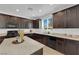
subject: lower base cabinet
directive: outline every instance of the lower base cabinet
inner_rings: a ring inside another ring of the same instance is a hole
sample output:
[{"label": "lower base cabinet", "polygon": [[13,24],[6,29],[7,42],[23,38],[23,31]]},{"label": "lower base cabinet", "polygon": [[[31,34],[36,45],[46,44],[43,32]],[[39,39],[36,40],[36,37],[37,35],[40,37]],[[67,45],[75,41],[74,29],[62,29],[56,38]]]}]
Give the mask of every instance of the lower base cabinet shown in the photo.
[{"label": "lower base cabinet", "polygon": [[42,42],[44,45],[48,46],[48,37],[43,37],[42,39],[43,41]]},{"label": "lower base cabinet", "polygon": [[49,45],[48,46],[66,55],[79,55],[79,42],[74,40],[70,40],[68,39],[55,37],[52,37],[49,39],[48,40]]},{"label": "lower base cabinet", "polygon": [[77,45],[77,55],[79,55],[79,45]]},{"label": "lower base cabinet", "polygon": [[64,46],[65,48],[64,44],[65,46],[64,42],[65,43],[64,39],[60,38],[56,38],[56,50],[62,53],[64,53]]},{"label": "lower base cabinet", "polygon": [[44,35],[36,34],[30,34],[28,35],[27,33],[27,36],[43,44],[47,46],[48,46],[48,37]]},{"label": "lower base cabinet", "polygon": [[76,44],[77,48],[77,55],[79,55],[79,41],[77,41],[77,46]]},{"label": "lower base cabinet", "polygon": [[54,37],[48,36],[37,34],[32,34],[34,35],[30,35],[28,36],[35,40],[47,46],[60,52],[66,55],[79,55],[79,41],[72,40],[63,38]]},{"label": "lower base cabinet", "polygon": [[47,46],[48,44],[48,37],[47,36],[39,35],[37,33],[35,40]]},{"label": "lower base cabinet", "polygon": [[55,49],[56,49],[56,38],[54,37],[49,37],[48,40],[48,47]]},{"label": "lower base cabinet", "polygon": [[65,46],[64,49],[65,47],[65,52],[63,52],[67,55],[76,55],[77,53],[77,45],[75,41],[70,40],[66,40],[65,42]]},{"label": "lower base cabinet", "polygon": [[0,39],[0,45],[2,43],[5,37],[3,36],[1,36]]}]

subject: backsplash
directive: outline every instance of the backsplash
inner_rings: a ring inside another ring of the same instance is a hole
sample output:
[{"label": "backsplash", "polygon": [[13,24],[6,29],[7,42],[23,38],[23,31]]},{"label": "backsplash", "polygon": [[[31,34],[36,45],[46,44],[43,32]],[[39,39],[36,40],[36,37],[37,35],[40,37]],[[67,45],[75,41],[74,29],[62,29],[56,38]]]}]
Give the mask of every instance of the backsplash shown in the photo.
[{"label": "backsplash", "polygon": [[[73,28],[75,29],[69,28],[71,29],[54,29],[48,30],[40,29],[21,29],[24,30],[25,33],[29,33],[30,31],[31,30],[32,30],[32,33],[37,33],[48,32],[49,31],[51,33],[56,33],[65,34],[78,35],[79,35],[79,29],[77,28]],[[7,31],[14,30],[20,30],[18,29],[0,29],[0,34],[4,34],[4,32],[6,36],[7,32]]]},{"label": "backsplash", "polygon": [[71,29],[53,29],[53,32],[56,33],[67,34],[75,35],[79,35],[79,29],[77,28],[73,28],[75,29],[69,28]]},{"label": "backsplash", "polygon": [[[31,34],[32,33],[44,32],[43,31],[42,29],[20,29],[22,30],[24,30],[25,33],[30,33],[30,30],[32,30]],[[6,35],[7,35],[7,31],[15,30],[19,30],[19,29],[0,29],[0,36],[3,35],[1,36]]]},{"label": "backsplash", "polygon": [[[46,32],[55,33],[65,34],[74,35],[79,35],[79,28],[71,28],[67,29],[66,28],[62,29],[52,29],[48,30],[50,29],[46,30],[41,30],[41,33],[42,32]],[[40,30],[37,31],[39,31],[40,32]]]}]

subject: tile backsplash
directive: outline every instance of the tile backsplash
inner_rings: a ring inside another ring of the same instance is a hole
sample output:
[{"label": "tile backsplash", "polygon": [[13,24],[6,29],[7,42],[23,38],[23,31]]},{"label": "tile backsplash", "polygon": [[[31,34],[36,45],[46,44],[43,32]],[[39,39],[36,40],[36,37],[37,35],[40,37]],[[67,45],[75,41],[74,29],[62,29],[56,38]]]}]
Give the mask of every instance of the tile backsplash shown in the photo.
[{"label": "tile backsplash", "polygon": [[[23,29],[25,33],[29,33],[30,31],[31,30],[32,30],[32,33],[37,33],[48,32],[49,31],[51,33],[56,33],[65,34],[78,35],[79,35],[79,29],[77,28],[70,28],[68,29],[54,29],[48,30],[40,29]],[[0,34],[4,34],[4,32],[6,36],[7,32],[7,31],[12,30],[20,30],[18,29],[0,29]]]},{"label": "tile backsplash", "polygon": [[70,28],[68,29],[53,29],[53,32],[56,33],[67,34],[75,35],[79,35],[79,29],[77,28]]}]

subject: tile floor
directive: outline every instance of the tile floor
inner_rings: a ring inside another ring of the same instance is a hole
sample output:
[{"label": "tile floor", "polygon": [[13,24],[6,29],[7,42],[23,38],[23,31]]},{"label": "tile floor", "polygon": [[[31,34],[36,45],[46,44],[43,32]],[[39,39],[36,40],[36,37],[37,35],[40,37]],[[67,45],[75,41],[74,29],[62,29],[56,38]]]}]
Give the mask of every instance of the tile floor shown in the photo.
[{"label": "tile floor", "polygon": [[43,55],[65,55],[57,51],[46,46],[43,48]]}]

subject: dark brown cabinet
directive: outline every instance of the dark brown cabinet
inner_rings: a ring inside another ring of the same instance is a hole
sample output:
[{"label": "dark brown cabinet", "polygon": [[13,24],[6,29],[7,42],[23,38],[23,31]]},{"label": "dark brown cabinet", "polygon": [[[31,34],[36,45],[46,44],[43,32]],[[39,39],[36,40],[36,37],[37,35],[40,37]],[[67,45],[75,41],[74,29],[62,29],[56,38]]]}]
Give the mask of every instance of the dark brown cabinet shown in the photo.
[{"label": "dark brown cabinet", "polygon": [[77,17],[76,21],[76,25],[79,29],[79,6],[75,7],[77,8],[76,14],[77,12],[76,16],[77,15],[76,19]]},{"label": "dark brown cabinet", "polygon": [[57,38],[56,41],[56,50],[61,52],[64,53],[65,42],[63,38]]},{"label": "dark brown cabinet", "polygon": [[1,14],[0,12],[0,25],[1,23],[0,28],[24,28],[22,29],[29,28],[39,28],[39,21],[40,19],[35,20],[31,20],[26,18],[15,16],[5,14]]},{"label": "dark brown cabinet", "polygon": [[79,42],[77,41],[72,40],[63,38],[56,38],[56,50],[66,55],[79,55]]},{"label": "dark brown cabinet", "polygon": [[71,19],[72,21],[71,17],[71,13],[70,9],[67,9],[66,12],[66,18],[67,16],[66,21],[67,26],[66,27],[68,28],[72,26],[72,24]]},{"label": "dark brown cabinet", "polygon": [[31,34],[29,35],[30,34],[26,35],[37,41],[47,46],[60,52],[66,55],[79,55],[79,41],[72,40],[64,38],[62,38],[51,36],[39,34]]},{"label": "dark brown cabinet", "polygon": [[78,41],[77,48],[77,55],[79,55],[79,43]]},{"label": "dark brown cabinet", "polygon": [[11,16],[6,15],[6,17],[7,17],[9,18],[5,20],[7,20],[6,23],[6,28],[17,28],[17,24],[16,20],[18,20],[17,17]]},{"label": "dark brown cabinet", "polygon": [[74,6],[70,8],[57,12],[53,14],[53,27],[56,28],[79,28],[79,5],[75,5],[77,6]]},{"label": "dark brown cabinet", "polygon": [[58,12],[53,15],[54,18],[53,23],[54,23],[53,26],[55,28],[61,28],[66,27],[66,22],[65,24],[66,16],[66,11],[64,10],[65,11]]},{"label": "dark brown cabinet", "polygon": [[[66,18],[67,16],[66,20],[67,28],[76,28],[77,27],[76,23],[77,25],[76,21],[77,23],[77,18],[76,11],[76,7],[71,7],[73,8],[70,8],[65,11],[67,11],[66,14]],[[78,27],[79,27],[79,26],[78,25]]]},{"label": "dark brown cabinet", "polygon": [[42,43],[43,42],[44,45],[48,46],[48,37],[43,37],[42,41],[43,39]]},{"label": "dark brown cabinet", "polygon": [[56,37],[49,37],[48,40],[48,46],[51,48],[56,49]]},{"label": "dark brown cabinet", "polygon": [[5,37],[4,36],[0,36],[0,45],[2,43]]},{"label": "dark brown cabinet", "polygon": [[65,54],[70,55],[76,55],[77,53],[77,45],[75,41],[70,40],[66,40],[65,43],[65,48],[64,46],[65,50]]},{"label": "dark brown cabinet", "polygon": [[33,25],[33,28],[39,28],[39,19],[35,20],[32,21]]},{"label": "dark brown cabinet", "polygon": [[26,34],[27,36],[43,44],[47,46],[48,44],[48,37],[43,35],[32,33],[30,34]]},{"label": "dark brown cabinet", "polygon": [[8,18],[6,15],[0,14],[0,28],[5,28],[6,26],[6,25]]}]

